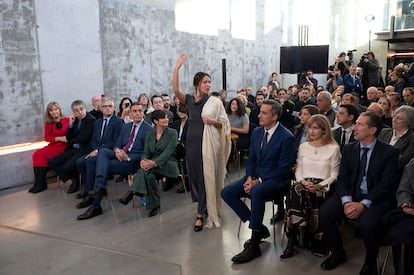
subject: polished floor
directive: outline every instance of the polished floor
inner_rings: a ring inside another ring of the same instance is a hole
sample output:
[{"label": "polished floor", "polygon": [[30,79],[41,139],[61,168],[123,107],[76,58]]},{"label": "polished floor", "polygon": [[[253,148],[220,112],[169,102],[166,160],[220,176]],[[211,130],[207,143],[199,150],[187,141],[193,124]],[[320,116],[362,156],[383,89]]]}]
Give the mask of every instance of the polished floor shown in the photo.
[{"label": "polished floor", "polygon": [[[146,209],[121,205],[117,200],[127,189],[127,183],[110,182],[108,186],[110,197],[102,203],[104,214],[89,220],[77,221],[75,217],[84,211],[74,208],[78,201],[73,194],[68,194],[52,180],[47,191],[37,194],[27,193],[28,185],[0,191],[0,274],[144,274],[148,275],[159,274],[290,274],[358,274],[363,262],[363,248],[361,240],[354,239],[352,228],[343,228],[348,261],[333,271],[327,272],[320,269],[319,265],[323,259],[316,256],[306,250],[300,250],[296,257],[280,261],[279,255],[282,251],[282,223],[276,224],[276,247],[271,237],[261,244],[262,256],[249,263],[241,265],[232,265],[231,257],[242,250],[244,241],[251,236],[246,223],[242,227],[239,239],[236,233],[239,221],[227,204],[222,206],[222,228],[206,228],[197,234],[192,228],[195,216],[196,206],[183,194],[177,194],[174,189],[164,193],[162,214],[148,219]],[[231,167],[231,172],[226,183],[238,178],[242,173]],[[264,222],[270,229],[271,203],[268,203]],[[392,262],[387,265],[386,274],[392,274]],[[386,248],[381,249],[380,263],[382,264]]]}]

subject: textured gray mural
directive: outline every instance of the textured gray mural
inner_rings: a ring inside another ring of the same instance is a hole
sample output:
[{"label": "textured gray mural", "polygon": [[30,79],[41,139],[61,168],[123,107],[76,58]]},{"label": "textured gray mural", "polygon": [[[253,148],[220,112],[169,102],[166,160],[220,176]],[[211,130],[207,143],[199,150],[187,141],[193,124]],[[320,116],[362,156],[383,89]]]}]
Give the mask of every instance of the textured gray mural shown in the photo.
[{"label": "textured gray mural", "polygon": [[[241,86],[250,85],[254,87],[267,83],[270,72],[276,68],[275,62],[280,43],[276,43],[281,37],[279,32],[271,32],[270,37],[264,37],[262,17],[263,11],[263,6],[257,3],[257,38],[254,42],[232,38],[228,31],[221,31],[219,36],[206,36],[175,31],[175,23],[174,12],[161,10],[131,1],[101,0],[100,5],[101,32],[104,74],[104,83],[105,91],[118,99],[124,96],[131,96],[135,99],[138,94],[143,92],[152,94],[166,92],[171,93],[171,77],[176,57],[183,52],[189,56],[189,61],[182,70],[181,79],[181,86],[184,91],[191,91],[192,76],[198,71],[204,71],[210,74],[213,80],[212,89],[217,90],[222,89],[222,77],[221,60],[226,58],[227,66],[227,90],[234,90]],[[270,46],[265,44],[265,40],[276,42]]]},{"label": "textured gray mural", "polygon": [[26,142],[30,140],[41,140],[43,135],[43,127],[42,106],[38,61],[36,43],[36,35],[34,9],[34,2],[30,0],[0,0],[0,29],[1,33],[0,40],[0,107],[2,111],[0,118],[0,131],[1,135],[0,146],[18,143]]}]

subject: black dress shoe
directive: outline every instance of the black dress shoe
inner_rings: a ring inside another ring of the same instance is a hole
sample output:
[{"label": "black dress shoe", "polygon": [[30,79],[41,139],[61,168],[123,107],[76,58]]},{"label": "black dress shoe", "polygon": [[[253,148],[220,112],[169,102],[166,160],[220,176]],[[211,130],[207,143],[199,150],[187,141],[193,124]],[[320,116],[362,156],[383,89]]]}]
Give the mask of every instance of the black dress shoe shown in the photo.
[{"label": "black dress shoe", "polygon": [[74,193],[78,191],[79,187],[79,185],[77,181],[73,181],[72,183],[66,192],[67,193]]},{"label": "black dress shoe", "polygon": [[87,195],[88,197],[88,192],[81,192],[77,194],[76,195],[76,199],[84,199]]},{"label": "black dress shoe", "polygon": [[151,210],[148,215],[149,217],[153,217],[153,216],[157,215],[159,209],[159,205],[158,207],[151,209]]},{"label": "black dress shoe", "polygon": [[[269,237],[270,237],[270,233],[267,227],[263,225],[262,229],[259,232],[259,236],[261,240],[265,239]],[[245,248],[250,245],[251,239],[248,239],[244,244],[244,248]]]},{"label": "black dress shoe", "polygon": [[93,200],[94,200],[92,196],[86,196],[81,202],[76,205],[76,208],[80,209],[85,208],[91,205],[92,205]]},{"label": "black dress shoe", "polygon": [[123,197],[119,199],[119,202],[124,205],[127,205],[133,198],[134,193],[132,191],[128,191]]},{"label": "black dress shoe", "polygon": [[256,258],[261,256],[261,251],[259,245],[249,245],[240,253],[234,256],[231,260],[236,264],[241,264],[246,263]]},{"label": "black dress shoe", "polygon": [[284,220],[285,214],[285,210],[278,207],[276,214],[270,219],[270,223],[273,224],[278,222]]},{"label": "black dress shoe", "polygon": [[91,191],[87,194],[93,196],[95,195],[106,196],[109,194],[107,194],[107,190],[106,189],[101,187],[98,187],[92,191]]},{"label": "black dress shoe", "polygon": [[97,208],[89,207],[87,211],[82,214],[78,216],[77,217],[78,220],[82,220],[89,219],[102,214],[102,209],[101,207]]},{"label": "black dress shoe", "polygon": [[346,261],[346,254],[344,250],[341,250],[343,251],[333,253],[325,260],[322,262],[321,267],[324,270],[330,270],[334,269],[338,266]]},{"label": "black dress shoe", "polygon": [[364,264],[360,272],[360,275],[378,275],[378,271],[376,265],[377,264],[370,264],[364,263]]},{"label": "black dress shoe", "polygon": [[[32,192],[34,188],[34,186],[32,186],[28,191],[29,193],[33,193]],[[178,191],[177,190],[177,192],[178,192]]]},{"label": "black dress shoe", "polygon": [[47,185],[37,185],[36,187],[35,185],[31,191],[32,194],[33,192],[33,194],[41,192],[47,189]]},{"label": "black dress shoe", "polygon": [[115,182],[123,182],[125,178],[126,177],[119,175],[121,176],[118,176],[115,180]]}]

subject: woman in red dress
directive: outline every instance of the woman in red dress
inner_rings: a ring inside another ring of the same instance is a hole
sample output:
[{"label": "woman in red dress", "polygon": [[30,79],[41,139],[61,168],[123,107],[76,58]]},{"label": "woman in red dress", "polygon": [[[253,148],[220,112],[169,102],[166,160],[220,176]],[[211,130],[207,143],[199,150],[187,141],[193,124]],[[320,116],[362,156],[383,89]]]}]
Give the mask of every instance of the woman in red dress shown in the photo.
[{"label": "woman in red dress", "polygon": [[66,141],[66,133],[69,123],[69,118],[64,116],[60,105],[56,102],[50,102],[47,106],[45,114],[45,125],[44,140],[50,143],[48,145],[40,149],[36,150],[32,156],[35,180],[34,186],[27,191],[33,193],[37,193],[47,189],[46,175],[48,170],[48,160],[53,157],[63,152],[67,146]]}]

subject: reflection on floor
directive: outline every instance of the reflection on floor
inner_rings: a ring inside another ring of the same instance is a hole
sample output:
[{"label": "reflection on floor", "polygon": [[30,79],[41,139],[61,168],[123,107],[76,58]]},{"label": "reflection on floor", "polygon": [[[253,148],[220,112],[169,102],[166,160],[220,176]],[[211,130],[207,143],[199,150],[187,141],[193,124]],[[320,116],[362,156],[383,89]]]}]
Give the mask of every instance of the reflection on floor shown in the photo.
[{"label": "reflection on floor", "polygon": [[[276,225],[276,246],[273,246],[272,236],[261,245],[262,256],[249,263],[241,265],[232,265],[231,257],[242,250],[244,241],[251,236],[246,223],[242,227],[239,240],[236,233],[239,220],[227,205],[223,205],[222,214],[222,228],[205,229],[196,234],[192,227],[195,219],[196,207],[184,194],[177,194],[174,189],[164,193],[162,214],[148,219],[145,208],[133,209],[131,204],[123,207],[117,200],[127,189],[127,183],[117,183],[110,181],[108,187],[110,196],[103,204],[104,214],[89,220],[77,221],[75,217],[84,211],[74,208],[78,201],[73,194],[67,194],[54,183],[49,184],[49,189],[39,194],[31,194],[27,192],[29,185],[0,191],[0,274],[165,274],[293,274],[323,274],[319,266],[322,260],[306,250],[300,250],[296,257],[282,261],[279,257],[283,249],[281,245],[283,228],[282,222]],[[345,235],[345,245],[349,261],[330,273],[337,275],[359,273],[363,260],[363,248],[361,240],[353,238],[353,229],[345,227],[342,231]],[[230,166],[230,172],[226,184],[241,176],[242,172]],[[270,230],[271,203],[268,203],[264,223]],[[387,274],[392,274],[392,262],[387,265]],[[380,262],[382,264],[386,247],[382,247]]]}]

